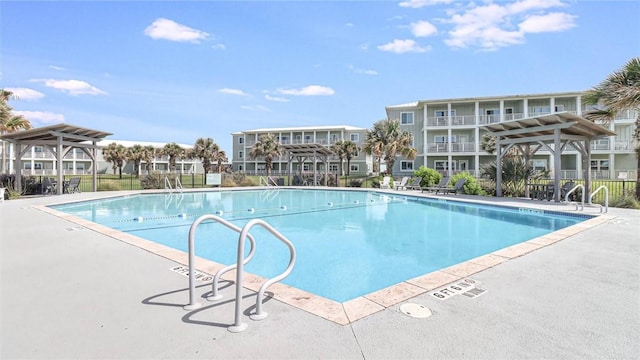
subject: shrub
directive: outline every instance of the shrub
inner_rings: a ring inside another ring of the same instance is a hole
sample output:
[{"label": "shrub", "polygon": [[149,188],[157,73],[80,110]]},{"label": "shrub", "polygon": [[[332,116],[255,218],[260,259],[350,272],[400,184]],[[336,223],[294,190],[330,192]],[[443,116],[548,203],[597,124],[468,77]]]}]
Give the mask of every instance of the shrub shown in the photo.
[{"label": "shrub", "polygon": [[420,185],[422,187],[428,187],[437,185],[441,181],[442,176],[439,172],[434,169],[428,168],[424,166],[420,166],[420,168],[414,171],[414,175],[422,178]]},{"label": "shrub", "polygon": [[140,179],[140,181],[142,189],[157,189],[161,188],[160,176],[156,175],[148,175]]},{"label": "shrub", "polygon": [[102,181],[98,186],[97,191],[117,191],[121,190],[118,183],[117,183],[113,181]]},{"label": "shrub", "polygon": [[467,179],[464,185],[464,189],[463,193],[471,195],[487,195],[483,189],[478,182],[475,177],[470,174],[466,172],[463,172],[456,174],[452,177],[451,182],[456,183],[459,179],[463,178]]},{"label": "shrub", "polygon": [[349,180],[349,187],[362,187],[363,181],[362,179],[351,179],[353,180]]},{"label": "shrub", "polygon": [[610,204],[611,207],[623,208],[636,209],[640,209],[640,202],[635,197],[635,190],[626,190],[621,196],[614,199],[612,201]]}]

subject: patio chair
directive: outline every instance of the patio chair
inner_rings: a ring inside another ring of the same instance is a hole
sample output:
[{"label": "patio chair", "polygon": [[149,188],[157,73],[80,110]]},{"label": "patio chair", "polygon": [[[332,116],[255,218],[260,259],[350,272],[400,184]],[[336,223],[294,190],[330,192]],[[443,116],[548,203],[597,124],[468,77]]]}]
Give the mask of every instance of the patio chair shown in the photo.
[{"label": "patio chair", "polygon": [[[564,201],[566,194],[574,188],[575,184],[572,180],[569,180],[562,185],[561,190],[561,201]],[[571,194],[571,195],[569,200],[573,200],[575,193]]]},{"label": "patio chair", "polygon": [[443,176],[440,181],[436,186],[428,187],[421,187],[422,192],[426,191],[433,192],[443,188],[446,188],[448,185],[449,181],[449,177],[447,176]]},{"label": "patio chair", "polygon": [[383,180],[380,184],[380,189],[390,189],[390,178],[389,176],[385,176],[384,178],[383,176]]},{"label": "patio chair", "polygon": [[398,183],[395,187],[396,190],[406,190],[406,186],[408,181],[409,181],[409,177],[406,176],[402,178],[399,184]]},{"label": "patio chair", "polygon": [[436,195],[440,192],[444,193],[442,194],[447,194],[452,193],[456,194],[461,191],[462,191],[466,182],[466,178],[462,178],[458,179],[453,188],[446,187],[436,190]]},{"label": "patio chair", "polygon": [[44,177],[42,181],[42,193],[51,195],[56,193],[56,186],[53,182],[49,177]]},{"label": "patio chair", "polygon": [[416,177],[406,188],[409,190],[421,190],[421,185],[422,177]]},{"label": "patio chair", "polygon": [[65,185],[64,192],[69,193],[71,193],[80,192],[79,187],[81,179],[82,178],[76,177],[69,179],[69,181]]}]

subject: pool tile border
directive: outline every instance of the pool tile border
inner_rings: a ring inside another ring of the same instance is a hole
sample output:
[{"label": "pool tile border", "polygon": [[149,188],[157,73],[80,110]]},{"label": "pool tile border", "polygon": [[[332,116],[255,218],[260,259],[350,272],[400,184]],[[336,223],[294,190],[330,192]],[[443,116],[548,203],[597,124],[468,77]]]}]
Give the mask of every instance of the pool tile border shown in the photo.
[{"label": "pool tile border", "polygon": [[[452,283],[462,278],[467,277],[550,245],[609,221],[614,217],[607,215],[585,216],[589,218],[580,223],[464,262],[414,278],[360,297],[341,303],[318,296],[281,283],[276,283],[270,286],[268,291],[275,299],[340,325],[346,325],[386,309],[395,307],[408,300],[432,290]],[[154,254],[161,256],[182,265],[188,265],[188,255],[181,251],[126,233],[116,230],[58,211],[47,206],[33,206],[37,209],[105,235],[132,245]],[[196,256],[195,267],[198,271],[209,274],[215,274],[223,265]],[[247,273],[244,279],[244,288],[257,292],[260,286],[266,279]],[[222,275],[223,280],[235,281],[235,270]],[[574,215],[572,213],[544,210],[545,212]]]}]

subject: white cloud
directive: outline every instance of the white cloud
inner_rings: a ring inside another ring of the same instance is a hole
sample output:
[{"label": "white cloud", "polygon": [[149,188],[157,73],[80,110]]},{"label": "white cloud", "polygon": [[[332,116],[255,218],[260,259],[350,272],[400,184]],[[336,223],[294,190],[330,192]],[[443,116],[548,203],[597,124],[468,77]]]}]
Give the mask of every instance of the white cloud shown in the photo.
[{"label": "white cloud", "polygon": [[419,37],[427,37],[436,33],[437,33],[437,29],[434,25],[427,21],[417,21],[419,22],[411,23],[410,26],[411,30],[414,36]]},{"label": "white cloud", "polygon": [[242,96],[248,96],[248,94],[241,90],[237,89],[226,88],[222,88],[217,91],[221,93],[228,94]]},{"label": "white cloud", "polygon": [[210,34],[203,31],[197,30],[181,24],[169,19],[163,18],[158,18],[144,30],[144,34],[154,39],[162,39],[172,41],[197,43],[210,37]]},{"label": "white cloud", "polygon": [[414,8],[421,8],[427,6],[441,4],[447,4],[452,2],[454,0],[406,0],[408,1],[403,1],[399,3],[399,6],[403,7]]},{"label": "white cloud", "polygon": [[51,65],[48,67],[54,70],[61,71],[66,71],[66,69],[62,67],[53,65]]},{"label": "white cloud", "polygon": [[288,95],[301,96],[327,96],[335,94],[334,90],[328,87],[317,85],[312,85],[297,89],[278,89],[277,91],[282,94]]},{"label": "white cloud", "polygon": [[564,13],[551,13],[544,15],[534,15],[529,17],[518,25],[521,31],[528,33],[555,32],[567,30],[576,26],[574,20],[576,16]]},{"label": "white cloud", "polygon": [[575,27],[575,16],[570,14],[557,12],[545,13],[548,9],[567,6],[561,1],[557,0],[523,0],[510,3],[488,3],[477,7],[474,3],[464,8],[449,10],[450,19],[443,21],[453,26],[444,42],[449,46],[459,48],[478,47],[484,50],[494,50],[504,47],[524,43],[526,34],[544,32],[559,32]]},{"label": "white cloud", "polygon": [[84,81],[78,80],[67,80],[45,79],[34,79],[29,81],[38,82],[42,82],[45,86],[68,93],[72,95],[80,95],[84,94],[93,95],[107,95],[106,92],[95,87]]},{"label": "white cloud", "polygon": [[216,50],[226,50],[226,46],[224,44],[218,43],[220,44],[216,44],[212,45],[212,48]]},{"label": "white cloud", "polygon": [[25,100],[29,101],[38,100],[44,97],[46,95],[36,90],[35,90],[27,88],[11,88],[7,87],[9,88],[5,88],[5,90],[12,92],[14,96],[15,96],[20,100]]},{"label": "white cloud", "polygon": [[358,74],[369,75],[378,75],[378,72],[375,70],[361,69],[357,68],[352,65],[349,65],[348,68],[354,72]]},{"label": "white cloud", "polygon": [[393,42],[382,45],[377,46],[378,50],[396,53],[398,54],[410,52],[413,53],[424,53],[432,49],[429,47],[420,47],[415,41],[411,39],[401,40],[395,39]]},{"label": "white cloud", "polygon": [[63,114],[57,114],[49,112],[31,111],[14,111],[14,114],[21,115],[32,122],[37,122],[43,124],[59,123],[64,122],[65,119]]},{"label": "white cloud", "polygon": [[270,101],[279,102],[290,102],[290,100],[285,98],[279,97],[275,97],[267,94],[267,95],[264,96],[265,99]]}]

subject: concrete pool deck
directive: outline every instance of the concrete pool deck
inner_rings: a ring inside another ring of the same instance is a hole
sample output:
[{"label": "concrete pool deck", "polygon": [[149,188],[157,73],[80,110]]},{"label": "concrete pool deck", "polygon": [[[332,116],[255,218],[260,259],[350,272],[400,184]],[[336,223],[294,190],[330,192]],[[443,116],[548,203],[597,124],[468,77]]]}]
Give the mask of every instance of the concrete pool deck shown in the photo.
[{"label": "concrete pool deck", "polygon": [[[111,196],[115,193],[83,193],[6,201],[0,205],[1,296],[0,301],[0,358],[241,358],[436,359],[594,358],[637,359],[640,355],[640,253],[640,211],[612,208],[588,228],[561,236],[542,239],[520,253],[504,253],[497,258],[489,256],[475,262],[482,266],[479,272],[469,273],[459,269],[445,272],[443,285],[466,276],[479,282],[478,288],[487,291],[478,297],[452,296],[440,300],[431,295],[424,282],[417,293],[392,301],[393,293],[381,294],[373,303],[390,301],[389,305],[363,315],[342,306],[348,320],[345,324],[290,305],[278,299],[277,294],[262,305],[270,315],[262,321],[251,321],[246,314],[255,307],[255,292],[244,288],[243,320],[249,326],[245,332],[233,334],[226,329],[234,320],[234,284],[227,284],[221,291],[225,298],[217,303],[202,302],[204,307],[190,311],[181,309],[188,299],[187,278],[169,270],[180,263],[43,211],[42,205]],[[444,198],[497,203],[519,207],[575,212],[571,206],[540,201],[452,196]],[[398,310],[407,302],[431,309],[432,317],[414,318]],[[201,283],[196,291],[198,296],[209,291],[211,286]],[[422,195],[414,191],[388,191],[394,194]],[[586,214],[598,214],[598,208],[586,208]],[[460,270],[458,278],[449,276]]]}]

